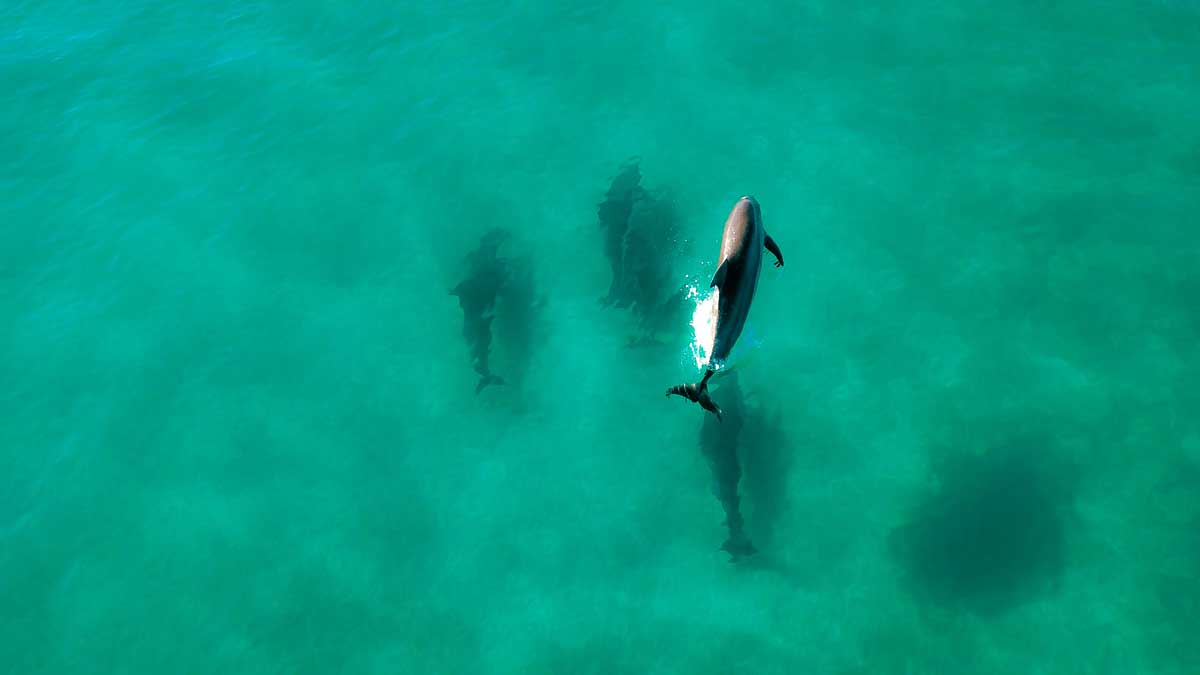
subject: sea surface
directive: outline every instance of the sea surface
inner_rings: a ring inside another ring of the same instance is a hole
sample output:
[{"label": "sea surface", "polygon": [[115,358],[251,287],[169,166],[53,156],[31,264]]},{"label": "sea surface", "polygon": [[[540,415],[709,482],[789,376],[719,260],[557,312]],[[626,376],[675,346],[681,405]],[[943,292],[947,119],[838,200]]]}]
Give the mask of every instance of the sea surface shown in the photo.
[{"label": "sea surface", "polygon": [[[1200,17],[1195,0],[1124,2],[547,2],[4,0],[0,23],[0,673],[816,674],[1193,674],[1200,672]],[[787,265],[763,268],[748,328],[711,395],[741,421],[724,423],[665,390],[700,377],[702,321],[726,215],[741,195],[753,195]],[[599,207],[622,167],[636,165],[658,211],[620,251],[687,297],[681,314],[605,302],[614,275]],[[502,230],[503,299],[469,320],[455,295],[488,232]],[[738,453],[740,510],[757,553],[731,564],[711,451]],[[472,350],[482,344],[500,383],[477,392]],[[641,321],[663,319],[649,339]]]}]

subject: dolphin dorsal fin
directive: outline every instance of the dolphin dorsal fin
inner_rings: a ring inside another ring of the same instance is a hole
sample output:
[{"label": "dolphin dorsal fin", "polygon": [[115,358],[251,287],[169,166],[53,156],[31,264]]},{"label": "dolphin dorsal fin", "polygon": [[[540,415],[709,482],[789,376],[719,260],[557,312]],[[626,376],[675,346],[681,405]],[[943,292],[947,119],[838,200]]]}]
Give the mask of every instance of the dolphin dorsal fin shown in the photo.
[{"label": "dolphin dorsal fin", "polygon": [[710,288],[715,287],[720,288],[725,283],[728,261],[724,260],[719,266],[714,275],[710,284]]}]

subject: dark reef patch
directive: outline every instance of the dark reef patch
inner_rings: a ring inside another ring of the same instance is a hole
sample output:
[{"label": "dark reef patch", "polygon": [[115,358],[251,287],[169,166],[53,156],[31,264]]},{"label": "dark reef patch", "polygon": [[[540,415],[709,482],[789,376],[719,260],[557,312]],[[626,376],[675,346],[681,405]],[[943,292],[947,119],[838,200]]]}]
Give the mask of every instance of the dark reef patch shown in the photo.
[{"label": "dark reef patch", "polygon": [[988,615],[1004,612],[1054,589],[1064,570],[1064,514],[1070,503],[1071,490],[1046,457],[1044,444],[1026,441],[1001,445],[979,455],[959,453],[945,457],[933,466],[938,488],[916,506],[908,523],[896,529],[890,539],[891,551],[903,569],[915,593],[924,600]]}]

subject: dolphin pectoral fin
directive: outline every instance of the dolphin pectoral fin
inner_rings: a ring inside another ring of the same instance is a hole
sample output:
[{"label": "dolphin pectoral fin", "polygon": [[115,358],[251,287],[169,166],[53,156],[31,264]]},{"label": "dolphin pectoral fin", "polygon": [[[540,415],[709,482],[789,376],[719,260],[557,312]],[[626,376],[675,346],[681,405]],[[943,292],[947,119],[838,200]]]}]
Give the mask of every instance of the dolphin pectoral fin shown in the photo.
[{"label": "dolphin pectoral fin", "polygon": [[776,243],[768,233],[765,237],[764,244],[766,248],[776,259],[775,266],[780,268],[784,265],[782,253]]},{"label": "dolphin pectoral fin", "polygon": [[715,287],[720,288],[725,282],[727,271],[727,261],[723,261],[718,268],[715,273],[710,284],[710,288]]}]

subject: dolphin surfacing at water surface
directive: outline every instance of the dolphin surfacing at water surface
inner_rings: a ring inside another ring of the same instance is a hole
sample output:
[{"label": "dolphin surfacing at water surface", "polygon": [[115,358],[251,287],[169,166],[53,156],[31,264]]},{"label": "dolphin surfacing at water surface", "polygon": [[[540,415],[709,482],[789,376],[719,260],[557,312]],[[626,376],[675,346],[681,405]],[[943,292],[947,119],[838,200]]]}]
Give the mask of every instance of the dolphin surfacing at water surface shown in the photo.
[{"label": "dolphin surfacing at water surface", "polygon": [[709,286],[717,288],[715,338],[704,376],[699,383],[677,385],[667,390],[666,396],[678,395],[697,403],[721,419],[721,410],[708,395],[708,382],[715,371],[721,368],[743,330],[754,296],[762,264],[764,247],[774,256],[776,267],[783,267],[783,257],[777,245],[764,228],[759,204],[753,197],[744,196],[735,204],[725,223],[717,269]]}]

